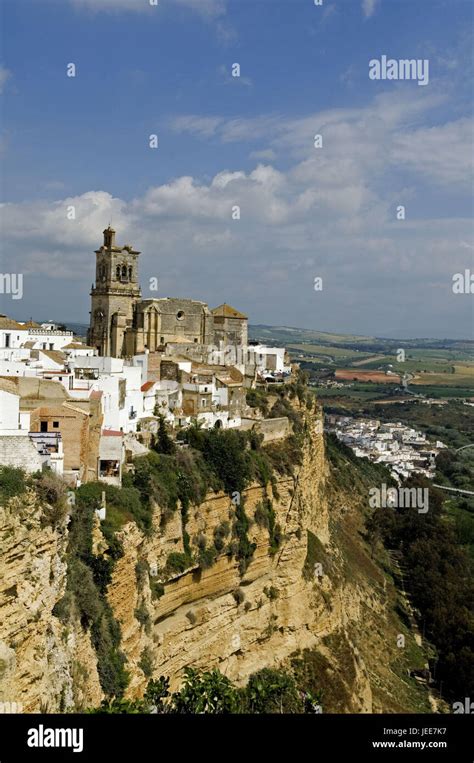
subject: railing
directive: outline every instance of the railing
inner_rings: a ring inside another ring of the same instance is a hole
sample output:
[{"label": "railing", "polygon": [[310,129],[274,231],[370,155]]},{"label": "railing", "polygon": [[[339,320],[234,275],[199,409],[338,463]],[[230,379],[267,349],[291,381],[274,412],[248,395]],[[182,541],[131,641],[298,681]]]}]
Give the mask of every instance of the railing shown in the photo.
[{"label": "railing", "polygon": [[53,335],[62,336],[66,335],[69,336],[73,336],[73,332],[65,330],[52,330],[40,328],[30,328],[22,326],[22,329],[28,331],[29,334],[46,335],[50,336]]}]

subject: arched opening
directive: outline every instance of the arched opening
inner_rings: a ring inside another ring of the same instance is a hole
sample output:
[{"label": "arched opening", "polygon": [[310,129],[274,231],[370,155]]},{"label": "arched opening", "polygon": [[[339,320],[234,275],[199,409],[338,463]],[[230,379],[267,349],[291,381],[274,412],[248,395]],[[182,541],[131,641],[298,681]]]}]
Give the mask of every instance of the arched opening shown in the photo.
[{"label": "arched opening", "polygon": [[121,266],[117,265],[116,270],[116,278],[119,279],[120,279],[120,267]]},{"label": "arched opening", "polygon": [[221,429],[223,425],[221,420],[217,419],[214,425],[214,428],[219,429]]},{"label": "arched opening", "polygon": [[127,268],[124,264],[122,267],[122,279],[126,279],[127,277]]}]

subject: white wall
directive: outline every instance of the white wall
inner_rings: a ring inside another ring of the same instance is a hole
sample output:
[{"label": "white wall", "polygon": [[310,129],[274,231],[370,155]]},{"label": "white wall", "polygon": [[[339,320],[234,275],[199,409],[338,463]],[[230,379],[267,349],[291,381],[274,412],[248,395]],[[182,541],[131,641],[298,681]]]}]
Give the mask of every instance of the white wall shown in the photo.
[{"label": "white wall", "polygon": [[16,348],[20,347],[23,343],[27,341],[28,335],[28,331],[21,329],[12,328],[10,329],[0,329],[0,349],[7,348],[7,335],[9,335],[9,348]]},{"label": "white wall", "polygon": [[[50,332],[43,329],[27,329],[27,341],[34,342],[34,349],[61,350],[66,345],[73,341],[73,333],[71,332],[54,331]],[[45,343],[46,347],[42,347]]]},{"label": "white wall", "polygon": [[19,404],[20,396],[0,389],[0,430],[17,431],[19,428]]},{"label": "white wall", "polygon": [[33,367],[29,366],[24,363],[4,360],[0,360],[0,376],[25,376],[32,377],[37,376],[37,369]]}]

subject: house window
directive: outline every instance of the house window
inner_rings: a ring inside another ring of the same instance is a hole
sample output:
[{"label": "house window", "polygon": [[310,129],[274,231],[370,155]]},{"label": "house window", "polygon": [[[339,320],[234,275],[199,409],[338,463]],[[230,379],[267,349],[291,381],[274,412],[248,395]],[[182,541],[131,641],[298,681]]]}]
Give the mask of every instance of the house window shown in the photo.
[{"label": "house window", "polygon": [[5,335],[5,347],[8,348],[10,347],[10,339],[11,335],[8,333],[6,334]]},{"label": "house window", "polygon": [[54,343],[49,343],[49,349],[50,351],[54,350]]},{"label": "house window", "polygon": [[198,338],[194,338],[194,343],[197,343],[198,342]]},{"label": "house window", "polygon": [[40,424],[40,432],[45,433],[48,431],[48,423],[45,421],[41,421]]},{"label": "house window", "polygon": [[53,421],[53,428],[59,428],[59,421]]},{"label": "house window", "polygon": [[162,335],[160,338],[160,343],[163,344],[164,344],[164,338]]},{"label": "house window", "polygon": [[206,406],[206,400],[204,397],[201,402],[201,406],[204,407]]}]

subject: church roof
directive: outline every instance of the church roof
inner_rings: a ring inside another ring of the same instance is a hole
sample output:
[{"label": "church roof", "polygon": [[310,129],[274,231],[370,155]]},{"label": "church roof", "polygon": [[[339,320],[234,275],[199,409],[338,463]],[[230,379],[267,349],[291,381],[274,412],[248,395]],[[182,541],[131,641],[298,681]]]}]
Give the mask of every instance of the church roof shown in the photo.
[{"label": "church roof", "polygon": [[216,316],[228,318],[247,319],[247,316],[245,315],[226,303],[223,304],[211,310],[212,314]]},{"label": "church roof", "polygon": [[21,324],[5,315],[1,314],[0,317],[0,329],[17,329],[24,330],[25,327]]}]

